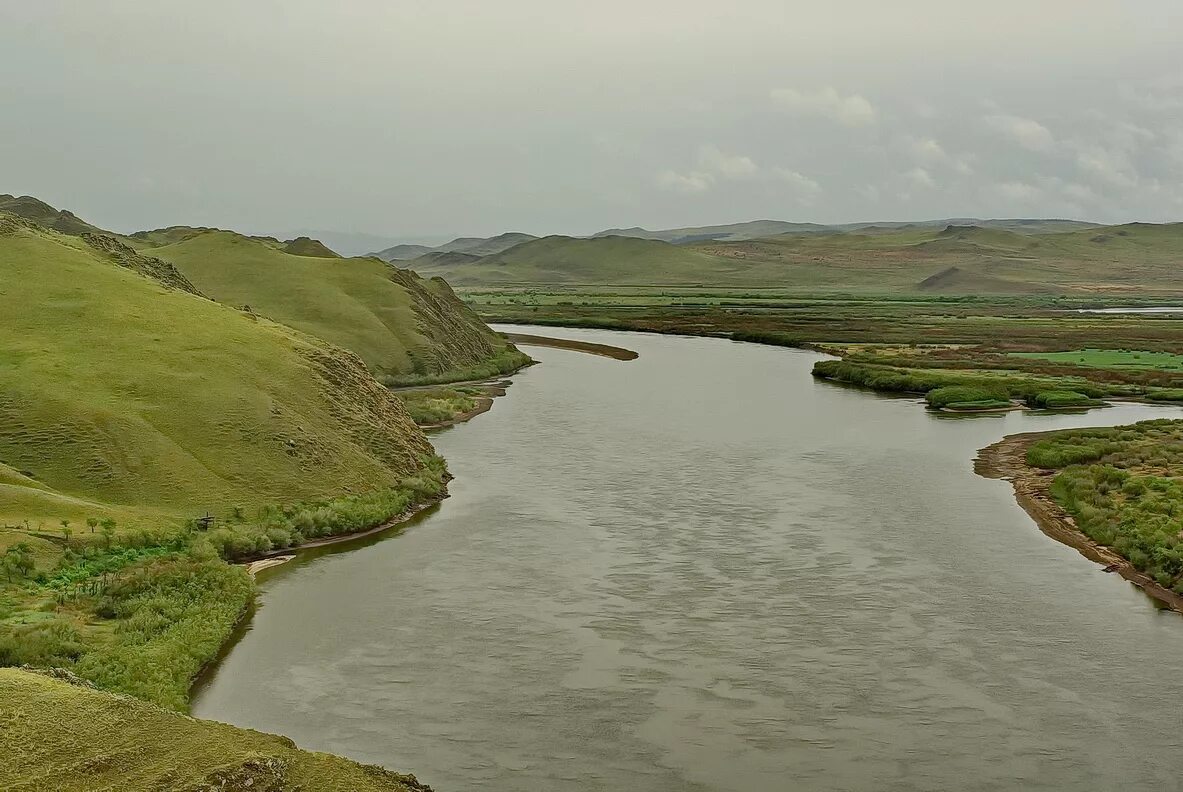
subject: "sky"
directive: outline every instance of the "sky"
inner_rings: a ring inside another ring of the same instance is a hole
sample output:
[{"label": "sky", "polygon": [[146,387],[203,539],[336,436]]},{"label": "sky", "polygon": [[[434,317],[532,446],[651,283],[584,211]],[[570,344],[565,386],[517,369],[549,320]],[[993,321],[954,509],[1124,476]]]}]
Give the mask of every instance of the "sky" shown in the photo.
[{"label": "sky", "polygon": [[174,224],[211,225],[262,234],[310,228],[424,239],[515,231],[582,234],[619,226],[674,227],[757,219],[838,222],[976,217],[1066,217],[1106,222],[1183,220],[1183,3],[1178,0],[891,0],[793,2],[765,0],[339,0],[332,2],[297,0],[41,0],[0,4],[0,193],[31,194],[110,229],[124,232]]}]

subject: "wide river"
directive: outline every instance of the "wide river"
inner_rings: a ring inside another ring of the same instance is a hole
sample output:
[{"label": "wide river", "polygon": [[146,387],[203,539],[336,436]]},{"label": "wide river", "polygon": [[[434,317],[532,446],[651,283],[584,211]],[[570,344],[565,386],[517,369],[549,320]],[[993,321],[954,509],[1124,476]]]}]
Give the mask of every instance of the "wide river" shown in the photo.
[{"label": "wide river", "polygon": [[432,438],[455,475],[450,500],[400,534],[344,551],[306,556],[263,577],[258,610],[245,633],[196,697],[193,714],[287,735],[302,745],[414,773],[439,790],[670,790],[1093,790],[1177,788],[1183,767],[1183,617],[1156,608],[1139,590],[1042,534],[1016,504],[1009,484],[973,474],[975,451],[1010,433],[1183,416],[1177,409],[1125,405],[1078,415],[940,416],[910,399],[888,398],[812,380],[813,353],[718,340],[548,328],[532,331],[637,349],[640,359],[624,362],[565,350],[528,348],[543,363],[522,373],[489,413]]}]

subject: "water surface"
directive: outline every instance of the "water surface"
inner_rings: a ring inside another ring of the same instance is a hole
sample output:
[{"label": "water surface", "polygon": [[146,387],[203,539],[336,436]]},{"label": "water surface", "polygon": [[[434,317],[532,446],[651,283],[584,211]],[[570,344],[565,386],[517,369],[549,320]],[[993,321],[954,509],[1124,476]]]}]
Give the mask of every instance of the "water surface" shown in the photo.
[{"label": "water surface", "polygon": [[1182,766],[1178,663],[1183,654],[1183,618],[1157,608],[1135,588],[1041,534],[1015,503],[1008,483],[976,477],[971,468],[976,450],[1010,433],[1183,415],[1175,408],[1125,405],[1078,415],[939,416],[908,399],[888,398],[812,380],[813,353],[710,339],[548,329],[549,334],[635,348],[642,356],[628,363],[557,349],[529,349],[544,364],[525,371],[490,413],[433,437],[456,477],[449,501],[401,535],[364,547],[283,566],[266,579],[251,627],[194,702],[194,715],[289,735],[302,745],[412,772],[441,790],[1092,790],[1176,788]]}]

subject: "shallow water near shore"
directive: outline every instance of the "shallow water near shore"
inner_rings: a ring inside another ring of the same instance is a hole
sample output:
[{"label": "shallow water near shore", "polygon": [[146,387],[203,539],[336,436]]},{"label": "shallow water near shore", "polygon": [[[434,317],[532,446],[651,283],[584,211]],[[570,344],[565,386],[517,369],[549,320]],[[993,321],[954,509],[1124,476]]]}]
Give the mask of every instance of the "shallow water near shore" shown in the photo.
[{"label": "shallow water near shore", "polygon": [[528,348],[543,364],[523,371],[489,413],[431,437],[455,476],[451,499],[398,535],[351,549],[306,556],[262,575],[260,606],[242,637],[194,697],[193,715],[289,735],[301,745],[416,774],[439,790],[947,790],[1173,788],[1182,769],[1177,663],[1183,655],[1183,617],[1160,609],[1134,587],[1042,534],[1015,502],[1009,483],[974,475],[976,451],[1010,433],[1183,416],[1179,408],[1130,404],[1074,415],[1017,413],[951,417],[926,411],[913,399],[890,398],[816,381],[809,374],[815,353],[719,340],[585,330],[520,328],[528,332],[626,347],[641,354],[630,363],[560,349]]}]

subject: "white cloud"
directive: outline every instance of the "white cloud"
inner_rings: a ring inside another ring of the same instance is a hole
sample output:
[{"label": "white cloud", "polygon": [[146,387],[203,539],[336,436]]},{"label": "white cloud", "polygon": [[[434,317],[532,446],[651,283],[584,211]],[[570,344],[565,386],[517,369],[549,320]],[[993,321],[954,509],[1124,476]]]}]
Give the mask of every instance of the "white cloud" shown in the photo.
[{"label": "white cloud", "polygon": [[797,198],[803,202],[810,202],[821,190],[821,186],[817,181],[794,170],[784,167],[775,169],[775,174],[779,180],[788,185]]},{"label": "white cloud", "polygon": [[1138,175],[1135,168],[1123,152],[1109,150],[1099,145],[1082,145],[1076,153],[1076,166],[1085,174],[1112,187],[1132,187],[1138,183]]},{"label": "white cloud", "polygon": [[1014,143],[1032,151],[1045,152],[1053,150],[1056,145],[1055,139],[1050,130],[1036,120],[1010,115],[999,114],[985,117],[984,121],[989,126]]},{"label": "white cloud", "polygon": [[725,178],[738,179],[755,175],[759,169],[752,159],[743,155],[725,153],[715,146],[711,145],[704,145],[699,148],[698,157],[699,166],[705,171],[715,173]]},{"label": "white cloud", "polygon": [[936,186],[936,183],[929,171],[923,168],[916,167],[906,173],[905,178],[913,185],[917,187],[932,188]]},{"label": "white cloud", "polygon": [[805,116],[813,116],[825,118],[847,126],[862,126],[874,124],[877,120],[877,112],[873,105],[860,94],[842,95],[834,87],[827,87],[813,92],[804,92],[790,88],[773,90],[770,95],[774,104],[792,113]]},{"label": "white cloud", "polygon": [[931,138],[912,138],[909,143],[909,151],[914,159],[924,165],[932,165],[945,163],[949,160],[949,156],[939,142]]},{"label": "white cloud", "polygon": [[680,173],[673,170],[667,170],[659,173],[656,180],[658,186],[666,190],[690,194],[700,194],[709,191],[713,185],[714,179],[711,174],[695,171]]}]

